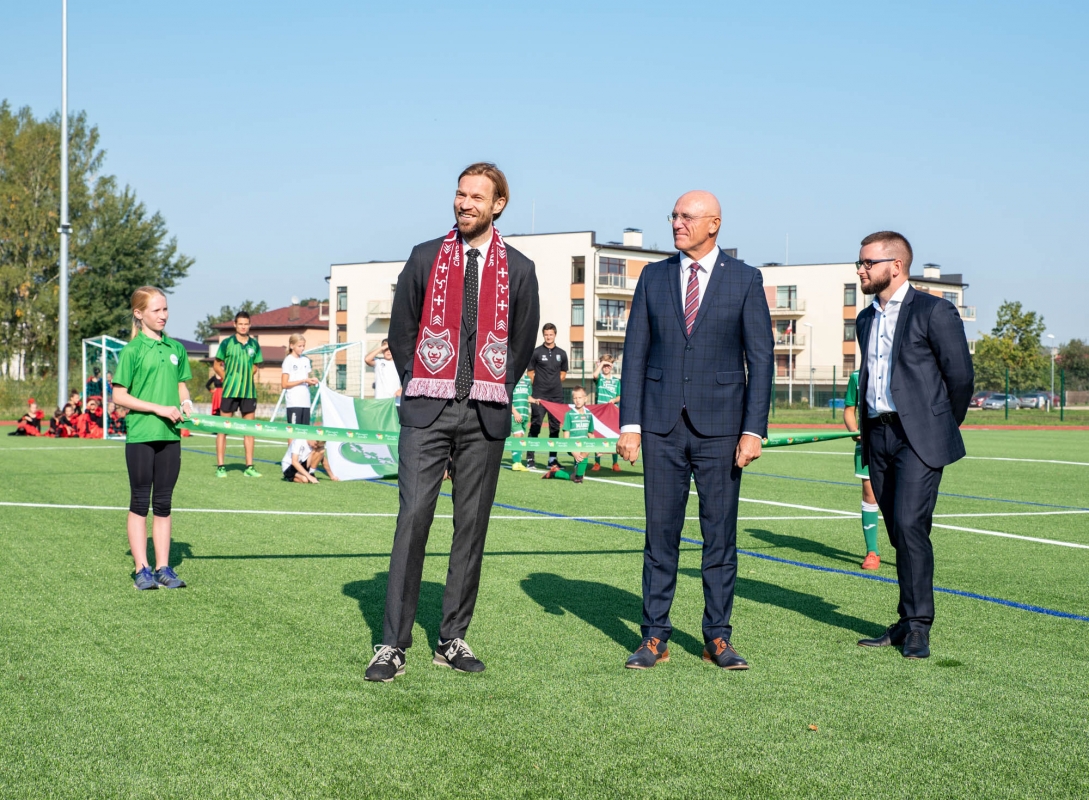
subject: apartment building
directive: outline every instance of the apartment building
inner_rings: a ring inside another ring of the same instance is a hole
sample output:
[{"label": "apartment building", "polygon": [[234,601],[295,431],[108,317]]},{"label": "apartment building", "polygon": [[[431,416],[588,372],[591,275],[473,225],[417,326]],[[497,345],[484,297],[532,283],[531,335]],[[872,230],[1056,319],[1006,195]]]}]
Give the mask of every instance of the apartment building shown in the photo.
[{"label": "apartment building", "polygon": [[[674,253],[645,247],[641,230],[626,228],[621,241],[598,242],[594,231],[585,231],[507,236],[504,240],[535,262],[540,287],[541,323],[552,322],[557,326],[557,343],[569,353],[568,387],[581,383],[589,387],[596,359],[607,353],[617,358],[623,372],[623,347],[629,309],[635,286],[644,266]],[[810,378],[829,389],[834,379],[839,387],[860,362],[853,324],[858,313],[871,298],[862,294],[853,263],[788,265],[766,264],[760,267],[774,330],[777,383],[808,384]],[[387,335],[395,285],[405,261],[376,261],[332,265],[330,269],[330,341],[361,342],[370,350]],[[964,304],[965,283],[961,274],[942,274],[938,264],[927,264],[910,280],[915,289],[944,297],[957,306],[964,321],[975,321],[975,309]],[[365,394],[370,394],[369,381],[363,381]],[[736,258],[735,248],[725,251]]]}]

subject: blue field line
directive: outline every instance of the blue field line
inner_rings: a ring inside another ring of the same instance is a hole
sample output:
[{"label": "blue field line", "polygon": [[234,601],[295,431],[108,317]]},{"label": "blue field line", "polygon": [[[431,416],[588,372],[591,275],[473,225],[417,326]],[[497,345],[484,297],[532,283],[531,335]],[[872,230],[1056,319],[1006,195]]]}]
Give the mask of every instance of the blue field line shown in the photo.
[{"label": "blue field line", "polygon": [[[1088,622],[1089,616],[1076,614],[965,591],[935,586],[933,591],[1000,605],[1043,615]],[[896,579],[854,571],[812,564],[742,549],[737,549],[739,553],[765,560],[822,572],[851,576],[888,584],[898,584]],[[645,533],[645,529],[602,520],[589,519],[536,509],[496,502],[492,505],[499,508],[544,516],[565,518],[574,522],[578,522],[640,533]],[[383,479],[373,479],[365,482],[397,488],[398,483]],[[681,542],[703,546],[703,541],[681,536]],[[440,492],[440,496],[453,497],[449,492]],[[1004,501],[1017,503],[1022,501]],[[822,481],[828,483],[837,483],[830,481]],[[204,451],[192,450],[199,453]],[[1072,508],[1062,506],[1058,508]]]},{"label": "blue field line", "polygon": [[[946,497],[987,501],[1069,510],[1078,510],[1082,511],[1089,510],[1089,508],[1011,499],[977,496],[945,492],[938,492],[939,496]],[[745,475],[764,477],[803,482],[855,487],[859,485],[857,481],[853,482],[806,478],[750,471],[746,470]]]}]

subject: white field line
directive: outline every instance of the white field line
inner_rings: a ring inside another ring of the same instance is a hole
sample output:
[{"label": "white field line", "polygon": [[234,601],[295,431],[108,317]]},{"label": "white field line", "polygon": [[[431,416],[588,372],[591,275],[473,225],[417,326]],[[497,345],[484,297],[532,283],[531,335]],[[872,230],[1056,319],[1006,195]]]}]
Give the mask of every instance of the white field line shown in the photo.
[{"label": "white field line", "polygon": [[[1089,462],[1082,462],[1047,459],[1040,459],[1005,457],[994,457],[972,456],[964,456],[965,459],[1029,463],[1051,464],[1079,466],[1089,466]],[[834,452],[792,448],[767,448],[761,455],[804,454],[831,456],[853,456],[853,452]]]},{"label": "white field line", "polygon": [[[988,535],[1004,538],[1008,538],[1080,549],[1089,549],[1089,545],[1026,536],[1001,532],[955,526],[944,524],[934,523],[932,527],[937,528]],[[774,501],[750,499],[741,497],[740,501],[805,510],[823,512],[834,515],[840,518],[856,518],[855,512],[784,503]],[[588,477],[584,479],[637,488],[643,488],[641,484],[637,484],[607,479]]]},{"label": "white field line", "polygon": [[112,444],[108,445],[78,445],[66,446],[62,445],[58,446],[25,447],[19,447],[3,448],[3,452],[16,451],[32,451],[55,450],[105,449],[120,449],[124,446],[120,444]]},{"label": "white field line", "polygon": [[934,518],[963,518],[986,517],[1015,517],[1038,516],[1069,515],[1076,515],[1089,514],[1089,510],[1076,509],[1072,510],[1064,510],[1033,512],[990,512],[968,513],[955,513],[933,514]]}]

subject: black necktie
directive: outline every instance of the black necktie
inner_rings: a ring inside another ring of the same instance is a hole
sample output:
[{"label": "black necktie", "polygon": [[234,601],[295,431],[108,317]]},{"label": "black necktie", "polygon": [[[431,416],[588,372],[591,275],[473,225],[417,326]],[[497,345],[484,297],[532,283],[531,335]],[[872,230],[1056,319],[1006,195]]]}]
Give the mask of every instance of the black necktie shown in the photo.
[{"label": "black necktie", "polygon": [[[466,328],[465,343],[476,330],[478,306],[478,260],[481,252],[475,248],[468,251],[464,277],[464,286],[463,301],[464,305],[463,324]],[[463,400],[469,395],[473,382],[473,353],[467,345],[461,349],[455,383],[457,400]]]}]

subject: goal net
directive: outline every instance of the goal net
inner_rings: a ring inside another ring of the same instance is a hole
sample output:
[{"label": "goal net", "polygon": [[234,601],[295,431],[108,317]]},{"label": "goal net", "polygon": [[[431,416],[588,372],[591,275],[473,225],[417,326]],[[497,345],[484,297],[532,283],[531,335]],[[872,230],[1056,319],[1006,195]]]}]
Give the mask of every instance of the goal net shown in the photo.
[{"label": "goal net", "polygon": [[[104,335],[82,340],[82,384],[80,389],[83,409],[87,408],[88,400],[95,398],[103,405],[102,438],[110,438],[110,425],[108,421],[109,405],[112,401],[112,379],[117,367],[120,352],[128,342],[109,336]],[[114,438],[123,438],[123,435],[113,434]]]},{"label": "goal net", "polygon": [[[312,367],[311,376],[319,379],[320,383],[340,394],[355,397],[363,397],[373,379],[369,381],[364,361],[365,351],[363,342],[330,343],[306,350],[303,355],[310,359]],[[319,394],[316,387],[310,387],[312,421],[321,421]],[[280,397],[269,421],[286,418],[285,391],[281,391]]]}]

